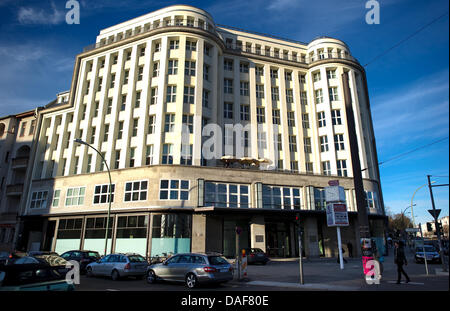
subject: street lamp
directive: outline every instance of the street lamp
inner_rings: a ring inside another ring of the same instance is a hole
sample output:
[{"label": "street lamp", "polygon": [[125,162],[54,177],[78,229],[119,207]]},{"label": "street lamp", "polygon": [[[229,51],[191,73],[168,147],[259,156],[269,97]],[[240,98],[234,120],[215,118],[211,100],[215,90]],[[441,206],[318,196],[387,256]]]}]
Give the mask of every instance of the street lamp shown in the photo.
[{"label": "street lamp", "polygon": [[[413,206],[413,200],[415,195],[417,191],[423,187],[428,185],[429,184],[425,184],[421,186],[414,191],[411,201],[411,206]],[[413,223],[413,227],[415,227],[415,218],[413,213],[413,209],[411,208],[412,219]],[[437,181],[432,181],[431,184],[435,183]]]},{"label": "street lamp", "polygon": [[105,244],[104,254],[106,257],[107,253],[108,233],[109,229],[110,213],[111,208],[112,192],[112,183],[110,171],[109,167],[106,161],[101,153],[95,148],[89,144],[85,142],[80,139],[75,139],[74,142],[77,143],[85,145],[93,149],[99,154],[107,169],[109,178],[109,191],[108,210],[106,223]]}]

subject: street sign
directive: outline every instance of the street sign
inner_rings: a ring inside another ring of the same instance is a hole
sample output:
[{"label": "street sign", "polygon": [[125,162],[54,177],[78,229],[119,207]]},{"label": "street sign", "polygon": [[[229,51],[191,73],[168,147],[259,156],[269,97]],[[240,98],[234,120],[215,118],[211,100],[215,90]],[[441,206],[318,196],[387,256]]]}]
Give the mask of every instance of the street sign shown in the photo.
[{"label": "street sign", "polygon": [[405,231],[408,232],[418,232],[421,231],[417,228],[406,228]]},{"label": "street sign", "polygon": [[433,217],[433,218],[437,219],[441,211],[441,209],[432,209],[427,211],[429,211],[429,212]]},{"label": "street sign", "polygon": [[331,180],[328,182],[329,186],[339,186],[339,180]]},{"label": "street sign", "polygon": [[327,220],[327,224],[329,227],[336,226],[347,226],[349,225],[348,214],[346,204],[342,203],[329,203],[326,208]]},{"label": "street sign", "polygon": [[345,191],[343,187],[339,186],[330,186],[324,188],[325,192],[325,199],[327,203],[336,202],[344,202],[346,201],[345,196]]}]

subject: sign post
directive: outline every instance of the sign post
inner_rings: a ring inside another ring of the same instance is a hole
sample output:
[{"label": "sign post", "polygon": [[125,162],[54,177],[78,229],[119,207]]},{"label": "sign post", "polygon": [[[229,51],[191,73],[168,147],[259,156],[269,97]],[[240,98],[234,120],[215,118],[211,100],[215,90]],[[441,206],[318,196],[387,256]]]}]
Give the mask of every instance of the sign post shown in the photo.
[{"label": "sign post", "polygon": [[329,181],[329,187],[325,187],[325,196],[327,204],[326,212],[327,214],[327,223],[328,227],[336,227],[337,232],[338,246],[339,259],[340,265],[340,269],[344,269],[342,246],[340,227],[349,225],[347,208],[345,202],[345,193],[344,188],[338,185],[338,181]]}]

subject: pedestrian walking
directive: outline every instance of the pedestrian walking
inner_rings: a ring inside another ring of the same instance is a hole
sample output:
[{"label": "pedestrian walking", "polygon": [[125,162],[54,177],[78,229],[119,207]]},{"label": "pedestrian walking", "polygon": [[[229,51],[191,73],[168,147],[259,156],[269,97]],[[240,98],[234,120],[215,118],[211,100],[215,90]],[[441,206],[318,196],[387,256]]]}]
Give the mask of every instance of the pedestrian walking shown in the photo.
[{"label": "pedestrian walking", "polygon": [[397,266],[397,274],[398,272],[397,284],[400,284],[401,278],[401,274],[403,274],[406,278],[406,283],[410,282],[410,278],[409,277],[406,273],[403,268],[403,265],[407,265],[407,262],[405,254],[404,245],[403,241],[396,241],[395,243],[394,256],[394,262]]},{"label": "pedestrian walking", "polygon": [[353,257],[353,246],[351,242],[349,241],[347,244],[348,254],[349,252],[349,257]]}]

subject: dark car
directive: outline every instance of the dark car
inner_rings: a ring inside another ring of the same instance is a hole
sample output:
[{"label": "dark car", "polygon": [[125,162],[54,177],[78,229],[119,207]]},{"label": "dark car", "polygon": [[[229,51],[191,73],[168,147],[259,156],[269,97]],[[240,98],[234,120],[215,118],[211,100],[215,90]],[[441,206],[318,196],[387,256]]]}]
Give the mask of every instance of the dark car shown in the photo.
[{"label": "dark car", "polygon": [[269,260],[269,259],[265,252],[259,248],[246,248],[245,251],[247,258],[247,263],[250,264],[254,264],[259,263],[265,265]]},{"label": "dark car", "polygon": [[[440,255],[434,246],[428,245],[424,245],[424,247],[418,247],[416,248],[415,259],[416,263],[424,263],[425,257],[427,261],[428,262],[432,262],[441,263],[441,260]],[[425,249],[425,254],[423,250],[423,249]]]},{"label": "dark car", "polygon": [[87,265],[91,263],[96,262],[101,258],[100,254],[96,251],[82,250],[71,250],[73,251],[69,251],[62,254],[61,257],[68,261],[73,260],[77,261],[80,265],[80,273],[84,274],[85,272],[86,274],[86,269]]}]

